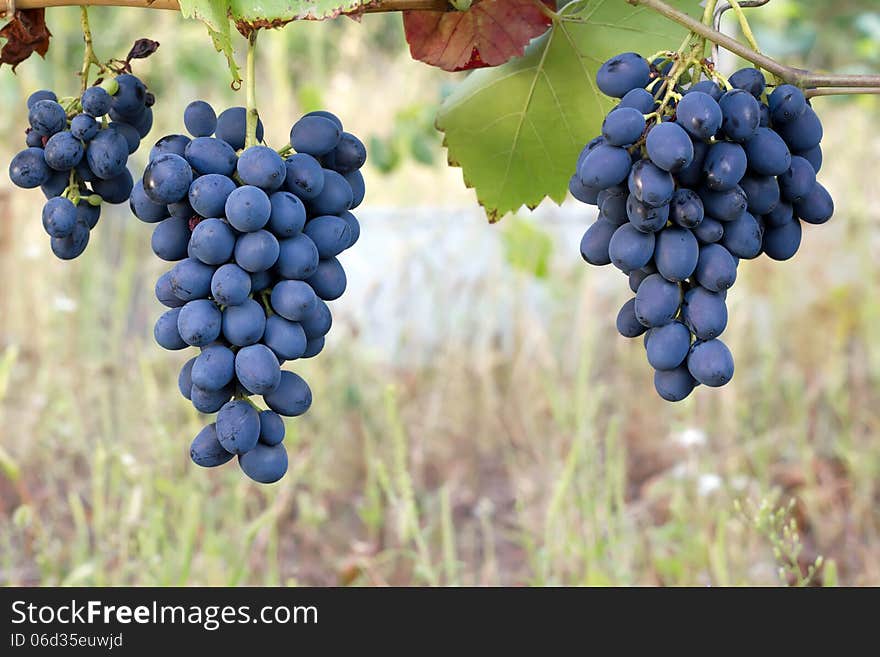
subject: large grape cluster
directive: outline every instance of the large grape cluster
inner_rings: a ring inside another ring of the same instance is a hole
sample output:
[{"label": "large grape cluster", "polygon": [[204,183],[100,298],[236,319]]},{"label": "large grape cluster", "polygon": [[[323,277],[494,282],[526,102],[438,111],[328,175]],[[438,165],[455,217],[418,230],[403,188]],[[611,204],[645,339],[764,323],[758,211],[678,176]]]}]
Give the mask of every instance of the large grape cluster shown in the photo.
[{"label": "large grape cluster", "polygon": [[[286,427],[281,416],[294,417],[307,412],[313,398],[308,384],[295,373],[280,369],[286,361],[315,357],[322,349],[333,318],[326,302],[340,298],[346,287],[346,276],[337,256],[358,241],[360,225],[350,210],[362,203],[365,187],[360,170],[368,155],[360,139],[345,131],[339,118],[327,112],[313,112],[300,119],[290,131],[290,145],[278,152],[264,145],[246,146],[246,111],[239,106],[216,115],[211,106],[199,100],[186,107],[184,122],[192,138],[174,134],[157,141],[142,179],[135,184],[130,202],[133,213],[144,222],[155,224],[151,247],[160,258],[177,263],[157,280],[157,299],[169,308],[155,323],[155,340],[169,351],[195,346],[201,352],[184,365],[179,376],[180,393],[200,412],[218,416],[195,437],[190,450],[193,462],[206,468],[222,465],[237,455],[241,469],[256,482],[272,483],[284,476],[289,461],[283,443]],[[268,409],[262,411],[249,397],[261,395]],[[256,137],[261,142],[263,127],[258,123]]]},{"label": "large grape cluster", "polygon": [[623,305],[617,317],[617,329],[625,338],[643,335],[649,363],[655,369],[654,386],[661,397],[672,402],[686,398],[699,383],[718,388],[733,378],[735,360],[719,337],[727,326],[726,292],[735,282],[740,259],[755,259],[762,253],[775,260],[791,259],[801,245],[802,223],[822,224],[833,216],[833,198],[815,178],[822,164],[822,123],[799,88],[784,83],[769,89],[761,71],[751,68],[739,70],[727,80],[705,80],[667,89],[675,81],[667,77],[672,60],[650,62],[636,53],[624,53],[602,64],[596,77],[599,89],[620,101],[605,118],[601,134],[583,148],[569,188],[578,200],[599,207],[599,218],[586,232],[580,245],[583,258],[592,265],[612,264],[626,274],[634,296]]},{"label": "large grape cluster", "polygon": [[9,175],[14,185],[29,189],[40,187],[47,199],[42,212],[42,224],[51,239],[51,249],[58,258],[68,260],[78,257],[87,247],[91,230],[98,222],[102,203],[119,204],[128,201],[133,187],[133,177],[127,166],[128,159],[151,129],[153,121],[152,106],[155,99],[140,79],[129,73],[124,73],[85,90],[80,97],[59,99],[50,89],[34,92],[27,100],[29,127],[26,132],[26,149],[15,155],[9,166]]}]

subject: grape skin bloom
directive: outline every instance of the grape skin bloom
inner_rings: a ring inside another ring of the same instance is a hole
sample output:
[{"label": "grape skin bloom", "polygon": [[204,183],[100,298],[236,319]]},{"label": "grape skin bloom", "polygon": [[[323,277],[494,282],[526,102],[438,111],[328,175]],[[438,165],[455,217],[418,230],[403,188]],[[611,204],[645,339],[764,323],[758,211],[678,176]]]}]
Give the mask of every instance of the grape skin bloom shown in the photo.
[{"label": "grape skin bloom", "polygon": [[[333,321],[327,302],[343,294],[348,283],[339,256],[358,241],[361,226],[350,210],[364,200],[365,184],[359,170],[368,157],[361,141],[343,130],[340,120],[328,112],[308,115],[296,123],[291,133],[293,152],[284,156],[260,144],[245,149],[244,108],[233,108],[217,114],[207,102],[195,100],[185,111],[184,124],[192,138],[171,134],[156,142],[143,178],[132,186],[131,209],[143,222],[153,224],[152,247],[162,259],[177,263],[156,282],[156,297],[168,309],[156,322],[155,339],[165,349],[201,348],[201,353],[184,364],[177,381],[181,393],[202,414],[218,413],[216,422],[208,424],[191,442],[191,459],[202,467],[220,467],[237,455],[242,473],[259,483],[273,483],[283,477],[288,466],[283,418],[305,414],[312,402],[311,390],[305,380],[282,366],[320,354]],[[260,411],[254,399],[261,397],[268,409]]]},{"label": "grape skin bloom", "polygon": [[[647,359],[654,372],[654,389],[664,401],[681,402],[701,386],[720,387],[733,380],[734,357],[719,338],[728,325],[727,294],[736,282],[740,263],[763,254],[776,261],[792,259],[806,238],[802,224],[822,224],[832,217],[835,205],[828,190],[815,178],[821,164],[822,123],[799,89],[790,85],[768,85],[763,73],[755,68],[740,69],[729,78],[733,90],[725,91],[711,79],[681,84],[681,97],[668,107],[658,106],[664,81],[651,78],[667,75],[668,66],[651,69],[645,60],[635,53],[623,53],[602,64],[597,75],[597,85],[606,95],[623,100],[604,118],[603,133],[586,144],[576,161],[569,188],[575,200],[599,207],[598,218],[587,228],[580,242],[581,257],[592,266],[614,265],[625,274],[634,297],[624,302],[616,317],[617,332],[632,339],[644,335]],[[316,226],[310,232],[324,255],[333,240]]]}]

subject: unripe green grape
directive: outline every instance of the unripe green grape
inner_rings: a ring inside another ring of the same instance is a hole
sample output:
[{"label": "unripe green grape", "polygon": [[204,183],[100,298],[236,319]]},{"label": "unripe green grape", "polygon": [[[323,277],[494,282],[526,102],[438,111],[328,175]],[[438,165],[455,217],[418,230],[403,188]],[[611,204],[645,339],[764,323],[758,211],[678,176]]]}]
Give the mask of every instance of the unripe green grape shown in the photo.
[{"label": "unripe green grape", "polygon": [[118,91],[119,87],[118,83],[115,78],[108,78],[102,82],[100,86],[106,90],[109,95],[114,96]]}]

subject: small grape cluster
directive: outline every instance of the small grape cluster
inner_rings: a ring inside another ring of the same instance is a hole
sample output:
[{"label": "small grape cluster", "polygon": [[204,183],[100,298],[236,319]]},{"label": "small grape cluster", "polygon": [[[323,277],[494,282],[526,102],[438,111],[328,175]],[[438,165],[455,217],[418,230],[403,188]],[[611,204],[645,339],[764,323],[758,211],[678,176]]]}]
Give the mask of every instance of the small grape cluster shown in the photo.
[{"label": "small grape cluster", "polygon": [[[204,468],[222,465],[237,455],[241,469],[254,481],[271,484],[283,477],[288,467],[283,416],[294,417],[305,413],[313,402],[310,388],[300,376],[280,368],[287,361],[313,357],[322,351],[333,318],[326,302],[340,298],[347,285],[345,273],[336,256],[356,243],[361,227],[351,211],[363,201],[365,186],[360,170],[367,158],[366,148],[356,136],[344,131],[340,119],[327,112],[313,112],[300,119],[290,131],[290,144],[279,152],[260,144],[246,147],[246,110],[238,106],[217,114],[209,104],[196,100],[185,109],[184,124],[193,138],[174,134],[157,141],[142,179],[135,184],[130,201],[132,212],[142,221],[155,224],[151,248],[161,259],[177,263],[158,279],[155,290],[160,302],[170,308],[155,322],[154,339],[165,349],[180,350],[192,345],[202,351],[183,366],[178,381],[181,394],[202,414],[217,413],[216,421],[205,427],[192,441],[191,459]],[[269,410],[261,410],[249,397],[261,395]],[[256,141],[262,141],[263,126],[256,124]]]},{"label": "small grape cluster", "polygon": [[154,98],[140,79],[129,73],[123,73],[84,90],[80,97],[59,99],[50,89],[34,92],[27,100],[29,127],[26,132],[26,149],[15,155],[9,166],[9,176],[16,186],[28,189],[40,187],[47,199],[42,212],[43,227],[50,237],[52,251],[59,259],[70,260],[82,255],[88,245],[90,232],[98,223],[101,203],[119,204],[128,201],[133,187],[133,177],[127,166],[129,156],[135,152],[152,127]]},{"label": "small grape cluster", "polygon": [[651,62],[636,53],[623,53],[602,64],[596,82],[604,93],[621,101],[606,115],[601,133],[582,150],[569,191],[582,202],[600,207],[598,220],[584,234],[580,247],[584,260],[593,265],[613,264],[629,277],[629,287],[635,295],[622,306],[617,318],[617,330],[627,338],[643,335],[649,363],[655,369],[654,384],[659,395],[670,402],[685,399],[699,383],[716,388],[730,382],[734,372],[733,356],[719,337],[727,326],[726,292],[735,282],[740,259],[754,259],[763,253],[775,261],[792,258],[801,244],[802,222],[821,225],[833,216],[833,198],[815,178],[822,164],[822,123],[799,88],[781,83],[770,90],[760,69],[744,68],[725,80],[710,67],[703,69],[711,77],[684,88],[674,54]]}]

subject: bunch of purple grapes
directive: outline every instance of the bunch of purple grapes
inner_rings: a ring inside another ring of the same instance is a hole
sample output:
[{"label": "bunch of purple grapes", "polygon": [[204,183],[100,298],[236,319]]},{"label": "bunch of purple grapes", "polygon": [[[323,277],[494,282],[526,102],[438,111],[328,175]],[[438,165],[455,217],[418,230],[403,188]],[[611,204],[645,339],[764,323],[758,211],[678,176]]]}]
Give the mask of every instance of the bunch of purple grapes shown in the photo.
[{"label": "bunch of purple grapes", "polygon": [[[199,100],[187,106],[183,121],[192,138],[174,134],[157,141],[142,179],[135,184],[130,201],[132,212],[144,222],[155,224],[151,247],[161,259],[177,263],[156,284],[156,298],[169,309],[156,321],[154,335],[160,346],[173,351],[196,346],[201,352],[184,365],[179,376],[180,393],[201,413],[218,415],[192,441],[191,458],[199,466],[216,467],[237,456],[242,471],[258,483],[272,483],[282,478],[288,468],[283,417],[303,415],[313,402],[310,388],[298,374],[280,368],[285,362],[314,357],[322,351],[333,318],[326,302],[340,298],[346,287],[346,276],[337,256],[355,244],[360,234],[359,222],[350,211],[362,202],[366,188],[360,170],[368,157],[362,141],[344,130],[340,119],[326,111],[307,114],[290,129],[290,145],[278,152],[264,145],[246,146],[246,110],[238,106],[216,115],[211,106]],[[250,398],[261,395],[268,409],[260,409]],[[256,139],[262,142],[263,126],[257,123]]]},{"label": "bunch of purple grapes", "polygon": [[40,187],[47,200],[42,212],[42,224],[51,239],[51,249],[59,259],[72,260],[85,252],[91,232],[98,222],[102,203],[119,204],[128,201],[133,187],[133,177],[127,166],[129,156],[135,152],[152,127],[154,98],[140,79],[127,72],[85,89],[80,97],[59,99],[54,92],[45,89],[36,92],[27,99],[29,126],[26,132],[26,149],[15,155],[9,166],[9,176],[16,186],[28,189]]},{"label": "bunch of purple grapes", "polygon": [[624,53],[605,62],[598,71],[597,83],[602,92],[621,101],[604,119],[602,133],[583,148],[569,191],[582,202],[600,207],[598,220],[586,231],[581,243],[582,258],[592,265],[614,265],[627,275],[634,296],[623,305],[617,317],[618,332],[631,339],[642,335],[658,394],[668,401],[682,401],[699,383],[716,388],[730,382],[734,372],[733,356],[719,337],[727,326],[726,292],[735,282],[740,259],[754,259],[763,253],[777,261],[793,257],[801,244],[802,223],[821,224],[832,218],[833,198],[815,178],[822,164],[822,123],[800,89],[785,83],[769,89],[761,70],[746,67],[730,76],[728,91],[709,79],[668,91],[670,62],[650,62],[636,53]]}]

